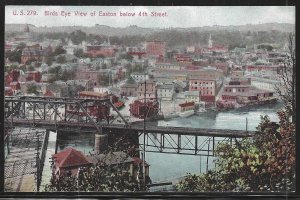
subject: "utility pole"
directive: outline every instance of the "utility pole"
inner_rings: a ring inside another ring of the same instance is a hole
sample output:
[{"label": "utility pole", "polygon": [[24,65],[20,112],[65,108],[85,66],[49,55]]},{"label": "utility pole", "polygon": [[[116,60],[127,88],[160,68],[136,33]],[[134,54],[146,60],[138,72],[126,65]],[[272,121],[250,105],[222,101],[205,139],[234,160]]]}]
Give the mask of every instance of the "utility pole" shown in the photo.
[{"label": "utility pole", "polygon": [[144,134],[142,135],[144,136],[143,139],[143,180],[145,185],[146,185],[146,181],[145,181],[146,179],[145,170],[146,172],[145,167],[145,139],[146,135],[145,137],[146,131],[146,75],[145,78],[144,85],[145,83],[144,92],[144,114],[143,129]]},{"label": "utility pole", "polygon": [[39,152],[40,146],[39,136],[37,133],[37,147],[36,151],[37,149],[36,158],[36,164],[37,170],[36,174],[37,188],[37,192],[39,192],[41,179],[40,168],[40,161],[39,154],[40,156]]}]

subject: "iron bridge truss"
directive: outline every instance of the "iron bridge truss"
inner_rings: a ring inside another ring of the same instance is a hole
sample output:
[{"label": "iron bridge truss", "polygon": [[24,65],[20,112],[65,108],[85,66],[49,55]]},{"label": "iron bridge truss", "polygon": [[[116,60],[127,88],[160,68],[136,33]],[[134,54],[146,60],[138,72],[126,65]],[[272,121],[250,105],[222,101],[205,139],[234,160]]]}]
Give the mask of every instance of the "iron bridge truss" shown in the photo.
[{"label": "iron bridge truss", "polygon": [[[120,117],[126,125],[128,123],[119,112],[110,99],[82,99],[51,97],[19,96],[21,97],[5,97],[5,128],[11,128],[16,126],[25,127],[42,128],[52,130],[83,132],[101,132],[101,124],[110,124]],[[112,115],[102,112],[98,113],[102,111],[98,109],[96,115],[91,115],[87,108],[94,107],[98,107],[100,106],[104,106],[116,112],[116,114]],[[105,116],[99,120],[96,116],[100,116],[98,115]]]}]

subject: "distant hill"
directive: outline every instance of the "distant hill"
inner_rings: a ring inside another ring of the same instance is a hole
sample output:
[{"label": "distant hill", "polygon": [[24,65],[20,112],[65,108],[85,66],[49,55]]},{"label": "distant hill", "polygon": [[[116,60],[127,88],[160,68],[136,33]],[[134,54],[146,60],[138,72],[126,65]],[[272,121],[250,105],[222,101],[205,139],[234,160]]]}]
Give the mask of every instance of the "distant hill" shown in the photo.
[{"label": "distant hill", "polygon": [[[162,28],[164,29],[156,28],[146,28],[135,26],[129,26],[124,28],[116,27],[112,27],[104,25],[96,25],[91,27],[81,26],[63,26],[57,27],[59,26],[49,27],[39,27],[29,24],[30,31],[35,32],[41,33],[52,32],[63,32],[70,33],[76,30],[80,30],[85,32],[88,34],[94,34],[112,36],[117,36],[148,35],[166,30],[173,30],[185,32],[186,31],[193,31],[197,32],[208,31],[240,31],[245,32],[249,31],[253,32],[266,31],[293,32],[295,31],[295,25],[286,23],[267,23],[263,24],[259,24],[255,25],[249,24],[250,25],[230,26],[206,26],[202,27],[180,28],[175,27],[171,28]],[[26,25],[24,24],[5,24],[5,32],[23,32]]]}]

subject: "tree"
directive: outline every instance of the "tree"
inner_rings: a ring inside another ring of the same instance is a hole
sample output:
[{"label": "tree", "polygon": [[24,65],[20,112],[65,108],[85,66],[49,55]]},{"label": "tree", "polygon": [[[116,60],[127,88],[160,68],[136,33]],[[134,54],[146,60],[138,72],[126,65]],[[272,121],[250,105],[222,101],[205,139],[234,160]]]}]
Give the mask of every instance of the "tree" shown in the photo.
[{"label": "tree", "polygon": [[34,71],[35,70],[34,66],[30,65],[31,66],[28,66],[27,70],[30,71]]},{"label": "tree", "polygon": [[15,50],[11,51],[9,51],[5,52],[5,58],[8,58],[10,61],[15,62],[19,62],[20,64],[21,60],[21,57],[23,49],[27,46],[26,45],[25,43],[20,43],[16,48]]},{"label": "tree", "polygon": [[66,63],[66,57],[63,55],[59,55],[57,58],[57,62],[61,64]]},{"label": "tree", "polygon": [[29,94],[33,94],[31,93],[38,95],[39,94],[37,90],[37,86],[34,84],[30,84],[27,89],[27,93]]},{"label": "tree", "polygon": [[55,76],[52,81],[55,81],[60,79],[62,75],[62,70],[61,66],[55,66],[57,67],[53,67],[49,68],[48,73],[55,74]]},{"label": "tree", "polygon": [[130,151],[136,147],[128,140],[128,136],[122,136],[115,139],[114,143],[110,145],[107,150],[103,152],[104,158],[93,166],[81,169],[77,176],[61,176],[57,179],[54,177],[52,177],[50,184],[45,186],[45,191],[88,191],[115,192],[123,192],[146,191],[146,185],[138,181],[128,173],[128,165],[124,161],[127,160],[127,156],[123,158],[123,162],[120,160],[119,164],[106,164],[111,163],[110,159],[113,152],[120,151],[126,152],[127,155],[132,156],[136,156],[134,151]]},{"label": "tree", "polygon": [[49,66],[51,66],[53,62],[54,58],[52,56],[48,56],[46,59],[46,64]]},{"label": "tree", "polygon": [[75,50],[73,52],[75,56],[79,58],[83,57],[87,57],[86,56],[84,53],[83,49],[81,48],[77,49],[73,49]]},{"label": "tree", "polygon": [[76,30],[76,31],[71,33],[70,36],[71,41],[75,44],[79,44],[83,41],[86,40],[86,33],[81,31],[82,30]]},{"label": "tree", "polygon": [[52,54],[52,56],[56,56],[61,54],[65,54],[66,52],[66,50],[60,45],[58,46],[57,46]]},{"label": "tree", "polygon": [[287,113],[283,111],[279,111],[278,116],[280,120],[279,123],[271,122],[268,117],[262,117],[261,122],[258,127],[253,139],[246,139],[242,141],[236,141],[236,145],[232,146],[227,143],[219,144],[216,152],[217,158],[216,165],[216,169],[211,171],[207,174],[195,175],[188,174],[186,178],[176,185],[177,191],[279,191],[283,192],[295,190],[295,134],[295,125],[290,121]]},{"label": "tree", "polygon": [[296,123],[296,66],[295,41],[295,37],[294,33],[290,33],[288,37],[288,52],[286,56],[286,58],[282,67],[279,71],[280,76],[281,80],[279,85],[275,86],[276,91],[282,100],[284,104],[285,108],[290,116],[291,116],[293,122]]},{"label": "tree", "polygon": [[71,80],[73,80],[75,76],[75,71],[73,70],[63,70],[62,74],[61,75],[60,79],[64,81]]}]

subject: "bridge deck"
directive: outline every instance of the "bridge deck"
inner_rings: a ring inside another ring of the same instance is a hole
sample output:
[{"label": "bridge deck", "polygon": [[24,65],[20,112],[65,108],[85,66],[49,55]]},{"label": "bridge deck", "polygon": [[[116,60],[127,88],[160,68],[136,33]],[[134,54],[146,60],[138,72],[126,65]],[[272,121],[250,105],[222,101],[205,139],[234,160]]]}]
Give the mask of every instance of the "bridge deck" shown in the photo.
[{"label": "bridge deck", "polygon": [[[168,127],[149,125],[145,127],[147,133],[159,133],[166,134],[187,135],[204,136],[225,137],[233,137],[237,138],[252,137],[255,132],[253,131],[236,130],[222,129],[206,129],[200,128],[178,127]],[[56,123],[52,120],[36,120],[33,124],[33,121],[26,120],[22,119],[13,119],[12,125],[20,127],[30,127],[43,128],[53,130],[59,130],[85,132],[97,132],[97,129],[94,124],[89,123],[85,123],[57,121]],[[109,133],[109,131],[113,131],[115,133],[123,133],[122,131],[126,132],[127,134],[139,132],[139,133],[143,132],[143,125],[139,124],[128,125],[126,126],[122,124],[99,124],[102,128],[103,131]],[[133,130],[130,132],[123,130]]]}]

